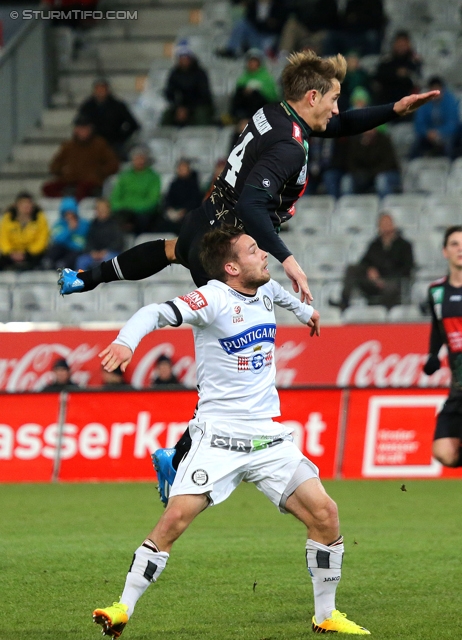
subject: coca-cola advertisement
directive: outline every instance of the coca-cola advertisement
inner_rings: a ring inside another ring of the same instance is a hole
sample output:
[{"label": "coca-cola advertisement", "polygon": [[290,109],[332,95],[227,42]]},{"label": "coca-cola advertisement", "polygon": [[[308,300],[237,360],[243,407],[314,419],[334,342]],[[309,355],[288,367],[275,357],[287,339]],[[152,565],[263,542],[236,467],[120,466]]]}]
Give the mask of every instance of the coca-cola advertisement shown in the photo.
[{"label": "coca-cola advertisement", "polygon": [[[428,388],[449,386],[450,374],[445,357],[441,354],[443,367],[429,378],[422,372],[422,365],[426,360],[428,349],[429,325],[422,323],[343,326],[331,326],[322,328],[320,337],[310,337],[307,327],[278,327],[276,338],[277,386],[281,388],[303,385],[333,385],[341,387],[376,387],[380,388],[413,387]],[[65,358],[71,368],[73,381],[83,387],[96,387],[101,384],[99,352],[116,337],[117,331],[94,331],[78,329],[65,329],[58,331],[0,332],[0,391],[38,391],[53,380],[51,369],[56,358]],[[173,373],[186,388],[195,388],[196,381],[193,338],[191,328],[184,327],[177,329],[164,329],[151,333],[141,342],[127,371],[127,379],[135,389],[148,388],[155,363],[161,354],[165,354],[173,360]]]}]

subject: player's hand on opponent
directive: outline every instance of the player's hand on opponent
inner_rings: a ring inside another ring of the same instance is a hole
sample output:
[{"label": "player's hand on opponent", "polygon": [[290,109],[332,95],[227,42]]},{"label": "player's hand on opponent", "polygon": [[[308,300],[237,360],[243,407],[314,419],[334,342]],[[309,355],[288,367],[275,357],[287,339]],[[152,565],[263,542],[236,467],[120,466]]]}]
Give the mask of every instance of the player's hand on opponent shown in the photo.
[{"label": "player's hand on opponent", "polygon": [[105,349],[99,353],[99,357],[103,360],[101,362],[104,369],[109,372],[112,372],[120,366],[122,372],[124,373],[133,356],[133,352],[128,347],[114,343],[112,343]]},{"label": "player's hand on opponent", "polygon": [[400,116],[405,116],[413,112],[426,103],[438,97],[440,94],[439,90],[432,91],[420,94],[413,94],[403,98],[394,104],[394,111]]},{"label": "player's hand on opponent", "polygon": [[283,267],[287,276],[292,282],[293,289],[296,293],[300,293],[300,298],[302,302],[310,303],[313,299],[313,298],[308,285],[307,277],[300,266],[295,259],[293,255],[291,255],[282,262]]},{"label": "player's hand on opponent", "polygon": [[318,311],[314,310],[314,311],[310,319],[307,324],[310,328],[311,326],[310,336],[312,337],[315,335],[320,336],[320,315]]}]

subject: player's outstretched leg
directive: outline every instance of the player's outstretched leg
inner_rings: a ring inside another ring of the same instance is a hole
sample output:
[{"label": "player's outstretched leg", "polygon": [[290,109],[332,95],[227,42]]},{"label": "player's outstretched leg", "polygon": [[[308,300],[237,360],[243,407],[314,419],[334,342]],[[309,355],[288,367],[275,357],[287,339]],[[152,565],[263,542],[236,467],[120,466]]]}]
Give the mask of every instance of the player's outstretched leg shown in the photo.
[{"label": "player's outstretched leg", "polygon": [[161,271],[174,260],[174,252],[176,240],[156,240],[135,246],[109,261],[105,261],[91,270],[78,272],[68,269],[63,269],[58,280],[59,291],[61,295],[67,295],[77,292],[90,291],[100,284],[121,280],[141,280]]},{"label": "player's outstretched leg", "polygon": [[127,606],[122,603],[115,602],[113,605],[106,608],[96,609],[93,612],[93,622],[102,626],[102,634],[108,636],[115,638],[119,638],[128,621]]},{"label": "player's outstretched leg", "polygon": [[329,618],[325,619],[322,623],[318,624],[314,616],[312,619],[312,630],[316,633],[325,633],[334,632],[357,635],[370,635],[370,631],[358,625],[347,618],[345,613],[342,613],[337,610],[334,610]]},{"label": "player's outstretched leg", "polygon": [[176,475],[176,470],[173,466],[173,461],[176,451],[173,447],[169,449],[159,449],[151,455],[152,461],[158,477],[158,489],[161,501],[166,506],[168,502],[171,487]]}]

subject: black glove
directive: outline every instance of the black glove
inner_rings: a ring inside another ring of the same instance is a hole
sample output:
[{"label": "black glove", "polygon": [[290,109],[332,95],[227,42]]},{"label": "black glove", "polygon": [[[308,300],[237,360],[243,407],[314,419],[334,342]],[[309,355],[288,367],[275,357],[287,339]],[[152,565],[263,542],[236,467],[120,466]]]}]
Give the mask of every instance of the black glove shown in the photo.
[{"label": "black glove", "polygon": [[427,360],[427,361],[423,367],[423,370],[425,374],[429,376],[436,372],[436,371],[440,369],[441,365],[439,358],[435,355],[430,355]]}]

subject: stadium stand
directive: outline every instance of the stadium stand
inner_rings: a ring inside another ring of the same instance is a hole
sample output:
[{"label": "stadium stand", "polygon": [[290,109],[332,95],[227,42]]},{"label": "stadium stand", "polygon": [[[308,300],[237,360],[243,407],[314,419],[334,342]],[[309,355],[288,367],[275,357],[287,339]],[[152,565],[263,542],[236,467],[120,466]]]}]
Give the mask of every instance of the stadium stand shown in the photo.
[{"label": "stadium stand", "polygon": [[[143,127],[137,140],[148,144],[165,192],[174,174],[175,163],[179,157],[189,157],[204,183],[209,179],[216,161],[227,155],[234,128],[226,120],[230,97],[242,68],[242,60],[219,59],[214,53],[225,41],[233,23],[233,5],[225,0],[164,0],[140,3],[130,0],[102,0],[101,7],[132,8],[138,11],[138,19],[124,22],[108,21],[99,24],[85,35],[84,44],[76,60],[65,54],[66,36],[57,29],[55,35],[61,47],[58,63],[58,80],[50,107],[44,110],[39,124],[32,127],[23,140],[13,148],[10,159],[0,167],[0,207],[6,207],[21,189],[31,191],[46,212],[51,226],[58,218],[59,201],[40,197],[41,184],[47,178],[49,161],[63,140],[68,138],[77,107],[89,93],[94,79],[103,76],[109,80],[115,94],[128,104]],[[296,214],[283,237],[307,272],[317,303],[329,321],[405,321],[418,318],[429,280],[443,274],[446,265],[441,256],[441,235],[445,226],[461,222],[462,159],[422,158],[406,161],[414,138],[413,122],[399,122],[388,127],[403,168],[403,193],[389,196],[381,201],[373,194],[341,197],[337,202],[329,196],[305,196],[298,202]],[[55,272],[0,273],[0,320],[57,321],[77,323],[104,319],[123,322],[138,304],[169,298],[193,286],[189,273],[177,264],[145,282],[106,285],[89,294],[61,299],[56,295]],[[374,233],[377,213],[385,209],[390,211],[406,237],[413,242],[417,267],[411,293],[411,306],[396,307],[383,316],[382,309],[362,306],[356,317],[354,303],[341,317],[338,309],[327,309],[329,297],[337,297],[341,276],[346,265],[357,260]],[[424,81],[436,73],[442,75],[457,95],[461,96],[460,62],[462,58],[460,3],[453,0],[419,2],[396,0],[385,0],[389,21],[381,50],[388,51],[395,31],[404,27],[411,33],[413,44],[423,61],[422,74]],[[176,44],[185,39],[208,71],[219,118],[215,127],[160,128],[159,121],[166,104],[162,94]],[[381,56],[371,55],[360,60],[363,68],[373,75]],[[91,219],[94,207],[94,198],[80,202],[81,217]],[[268,60],[268,67],[278,80],[285,60],[276,58]],[[280,265],[271,258],[272,275],[287,287],[288,283]],[[160,236],[138,236],[136,243]],[[282,314],[279,320],[289,322],[288,314]],[[109,178],[104,193],[112,186]],[[134,238],[127,238],[128,247]]]}]

